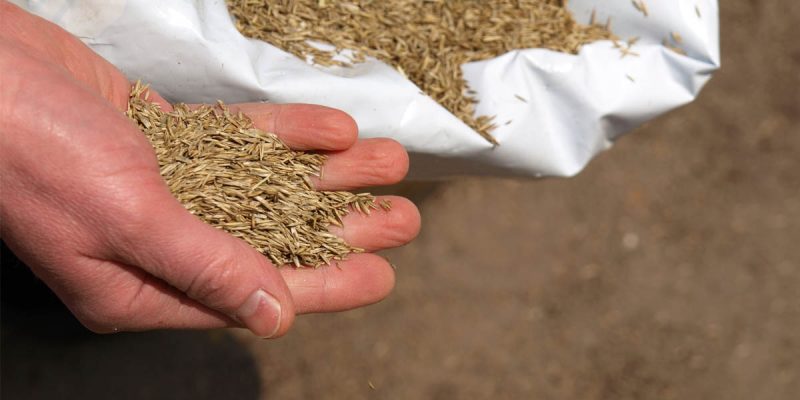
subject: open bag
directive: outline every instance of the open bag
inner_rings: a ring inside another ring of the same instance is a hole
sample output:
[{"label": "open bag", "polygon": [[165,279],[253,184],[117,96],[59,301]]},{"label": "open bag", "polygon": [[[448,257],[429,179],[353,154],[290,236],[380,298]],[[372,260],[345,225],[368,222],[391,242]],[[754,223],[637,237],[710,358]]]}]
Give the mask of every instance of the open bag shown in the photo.
[{"label": "open bag", "polygon": [[[246,38],[236,30],[223,0],[11,0],[17,4],[56,23],[77,36],[134,80],[142,79],[172,102],[213,102],[219,99],[229,103],[255,101],[315,103],[342,109],[357,120],[361,137],[390,137],[402,143],[412,155],[410,179],[439,179],[455,175],[571,176],[579,172],[595,154],[610,147],[614,139],[652,118],[693,100],[720,64],[717,0],[646,0],[647,15],[633,6],[631,0],[570,0],[569,7],[578,21],[587,24],[594,10],[598,20],[612,19],[612,31],[622,39],[639,37],[627,57],[609,40],[586,44],[577,56],[543,49],[520,49],[489,60],[462,65],[469,87],[478,94],[477,114],[495,116],[499,126],[492,133],[500,145],[493,145],[425,94],[393,68],[373,58],[352,67],[318,67],[264,42]],[[680,36],[680,52],[662,43]]]}]

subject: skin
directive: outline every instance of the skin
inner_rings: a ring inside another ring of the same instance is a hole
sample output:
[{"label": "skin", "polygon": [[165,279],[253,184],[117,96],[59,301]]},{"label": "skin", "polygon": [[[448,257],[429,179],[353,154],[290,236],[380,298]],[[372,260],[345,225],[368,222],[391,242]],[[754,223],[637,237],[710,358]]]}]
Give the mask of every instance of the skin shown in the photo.
[{"label": "skin", "polygon": [[[337,268],[299,269],[275,266],[243,242],[198,220],[173,199],[160,175],[153,149],[142,133],[123,114],[131,84],[122,73],[61,28],[0,0],[0,119],[0,166],[2,174],[0,225],[3,241],[52,289],[82,323],[97,333],[173,328],[246,327],[262,338],[285,335],[297,314],[340,311],[371,304],[387,296],[394,284],[394,271],[383,257],[368,253],[351,256]],[[242,104],[230,106],[248,114],[259,128],[274,132],[295,149],[323,151],[329,155],[322,180],[314,181],[318,189],[337,190],[396,183],[406,176],[408,157],[401,145],[389,139],[357,140],[357,127],[352,118],[339,110],[313,105]],[[345,227],[334,231],[353,245],[373,251],[404,245],[417,235],[420,223],[418,210],[406,199],[389,196],[394,210],[365,216],[352,214],[345,219]],[[155,92],[150,96],[169,110],[170,106]]]}]

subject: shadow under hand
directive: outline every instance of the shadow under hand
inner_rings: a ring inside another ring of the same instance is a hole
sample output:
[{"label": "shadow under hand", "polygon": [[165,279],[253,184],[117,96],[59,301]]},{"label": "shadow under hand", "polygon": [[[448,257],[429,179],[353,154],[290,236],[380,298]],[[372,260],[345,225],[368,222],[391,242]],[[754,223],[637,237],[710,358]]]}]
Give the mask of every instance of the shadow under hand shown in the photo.
[{"label": "shadow under hand", "polygon": [[79,398],[84,399],[137,399],[158,398],[181,399],[259,399],[260,381],[255,360],[245,347],[225,331],[165,331],[108,335],[96,335],[83,328],[53,294],[20,263],[3,243],[1,275],[2,289],[2,335],[0,339],[0,398],[29,399]]}]

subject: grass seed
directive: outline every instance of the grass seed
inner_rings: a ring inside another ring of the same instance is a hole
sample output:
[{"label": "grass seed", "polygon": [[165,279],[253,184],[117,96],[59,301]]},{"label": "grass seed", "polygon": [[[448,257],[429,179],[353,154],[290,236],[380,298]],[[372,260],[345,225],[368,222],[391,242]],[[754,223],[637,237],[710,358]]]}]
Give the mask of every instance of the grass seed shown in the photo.
[{"label": "grass seed", "polygon": [[154,147],[162,176],[173,194],[187,210],[205,222],[240,238],[265,255],[276,265],[317,266],[342,260],[350,253],[364,251],[346,243],[343,239],[329,232],[329,225],[342,227],[345,216],[353,210],[367,214],[376,209],[391,210],[391,204],[385,200],[378,203],[372,194],[314,190],[311,177],[321,177],[326,156],[319,154],[292,150],[274,134],[257,129],[249,118],[241,113],[233,113],[222,103],[194,108],[178,103],[169,113],[147,100],[149,92],[146,86],[136,82],[129,97],[127,116],[136,122]]},{"label": "grass seed", "polygon": [[[578,24],[567,9],[565,0],[396,0],[390,1],[356,0],[226,0],[237,27],[246,36],[266,41],[297,56],[323,66],[345,66],[364,61],[367,56],[374,57],[394,67],[430,96],[493,144],[498,144],[490,133],[496,126],[491,116],[475,115],[475,92],[469,92],[461,70],[462,64],[493,58],[516,49],[543,48],[576,54],[584,43],[614,38],[609,29],[610,18],[604,27],[593,23],[586,25]],[[348,62],[333,58],[341,50],[353,51]],[[313,42],[327,43],[335,47],[335,51],[320,50]]]}]

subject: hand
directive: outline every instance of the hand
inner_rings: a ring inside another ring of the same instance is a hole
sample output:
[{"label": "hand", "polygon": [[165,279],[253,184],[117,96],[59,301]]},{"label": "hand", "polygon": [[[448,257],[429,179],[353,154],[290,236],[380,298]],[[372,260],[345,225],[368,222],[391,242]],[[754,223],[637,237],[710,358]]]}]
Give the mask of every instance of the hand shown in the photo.
[{"label": "hand", "polygon": [[[54,291],[84,325],[97,332],[167,328],[206,328],[243,326],[262,337],[280,336],[289,329],[296,313],[340,311],[376,302],[386,296],[394,284],[393,270],[383,258],[372,254],[353,254],[338,267],[311,269],[278,268],[243,242],[198,220],[172,197],[161,177],[153,149],[143,134],[123,114],[131,84],[119,71],[60,28],[0,0],[0,166],[2,173],[2,199],[0,207],[3,240]],[[408,164],[407,154],[398,143],[387,139],[357,140],[357,125],[342,111],[309,105],[240,104],[230,107],[247,113],[261,129],[274,132],[293,148],[328,152],[323,179],[315,181],[319,189],[334,190],[395,183],[404,177]],[[414,205],[402,198],[390,197],[394,210],[367,217],[354,212],[344,219],[344,228],[335,231],[353,245],[371,251],[402,245],[414,238],[419,230],[419,215]],[[153,93],[150,97],[169,109],[167,102]]]}]

